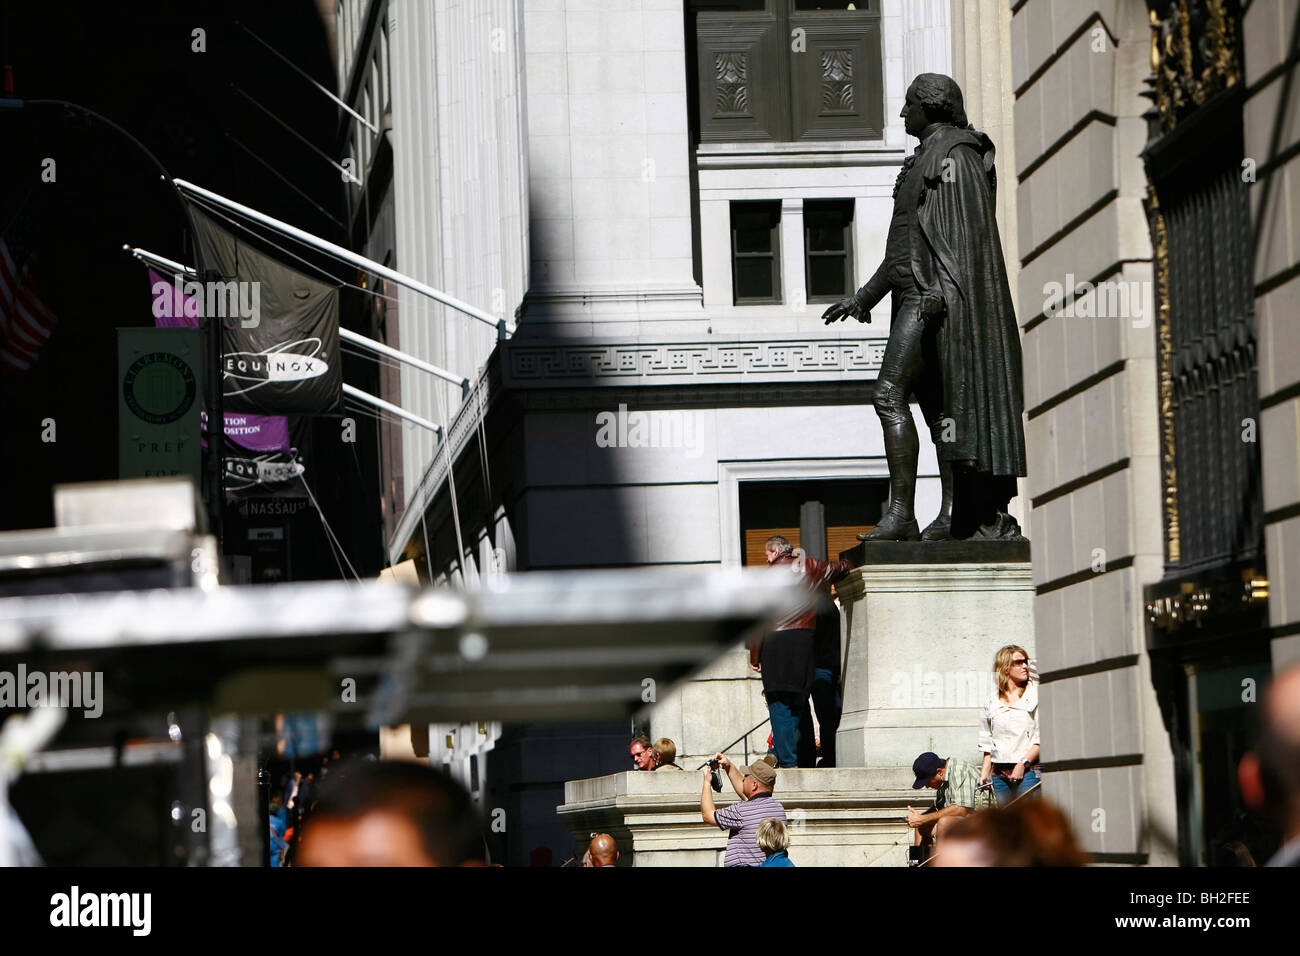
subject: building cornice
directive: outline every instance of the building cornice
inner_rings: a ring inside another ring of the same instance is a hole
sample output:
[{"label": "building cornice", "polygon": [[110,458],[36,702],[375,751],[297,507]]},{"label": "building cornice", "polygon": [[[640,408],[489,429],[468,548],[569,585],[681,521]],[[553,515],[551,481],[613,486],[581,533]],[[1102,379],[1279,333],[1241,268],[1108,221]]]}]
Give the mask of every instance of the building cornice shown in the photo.
[{"label": "building cornice", "polygon": [[804,336],[776,339],[715,339],[689,342],[597,341],[584,340],[569,343],[510,341],[501,349],[502,384],[511,388],[540,388],[591,385],[718,384],[736,382],[773,382],[855,379],[878,372],[886,344],[885,336],[831,339]]}]

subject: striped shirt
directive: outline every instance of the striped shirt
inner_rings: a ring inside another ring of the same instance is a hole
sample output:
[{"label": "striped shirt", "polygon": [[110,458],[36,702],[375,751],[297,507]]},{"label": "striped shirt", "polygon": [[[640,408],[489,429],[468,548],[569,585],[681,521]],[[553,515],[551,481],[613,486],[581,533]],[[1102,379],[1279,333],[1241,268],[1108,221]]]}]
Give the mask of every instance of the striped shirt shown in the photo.
[{"label": "striped shirt", "polygon": [[715,810],[715,820],[719,828],[730,831],[724,862],[724,866],[761,866],[768,857],[758,846],[756,839],[757,829],[763,820],[771,818],[785,823],[787,820],[783,805],[768,793],[759,792],[747,800],[741,800],[728,806]]},{"label": "striped shirt", "polygon": [[980,768],[972,763],[955,758],[951,758],[947,761],[945,779],[937,791],[933,809],[938,810],[953,806],[961,806],[974,810],[984,809],[991,803],[991,791],[979,791]]}]

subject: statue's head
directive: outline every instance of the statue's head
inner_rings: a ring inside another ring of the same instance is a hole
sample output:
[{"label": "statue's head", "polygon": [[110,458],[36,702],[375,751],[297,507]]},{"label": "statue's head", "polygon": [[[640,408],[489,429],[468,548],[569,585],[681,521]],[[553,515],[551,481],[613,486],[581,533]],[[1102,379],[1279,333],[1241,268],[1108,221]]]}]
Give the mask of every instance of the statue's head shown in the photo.
[{"label": "statue's head", "polygon": [[903,109],[900,115],[905,120],[905,130],[912,135],[917,135],[929,125],[935,123],[949,123],[964,128],[968,125],[961,90],[951,77],[933,73],[921,73],[914,79],[907,92]]}]

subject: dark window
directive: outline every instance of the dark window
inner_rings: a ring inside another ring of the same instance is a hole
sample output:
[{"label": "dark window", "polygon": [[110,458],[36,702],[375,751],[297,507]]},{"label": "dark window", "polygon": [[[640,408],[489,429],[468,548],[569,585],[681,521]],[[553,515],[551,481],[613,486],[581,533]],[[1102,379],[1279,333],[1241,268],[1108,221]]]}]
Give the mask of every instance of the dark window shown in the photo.
[{"label": "dark window", "polygon": [[781,205],[779,201],[746,201],[731,203],[731,218],[734,298],[735,304],[781,303],[780,288],[779,237]]},{"label": "dark window", "polygon": [[807,297],[807,302],[835,301],[853,292],[852,235],[854,200],[805,200],[804,215]]},{"label": "dark window", "polygon": [[722,0],[691,0],[687,15],[694,18],[696,75],[699,110],[698,131],[701,142],[729,142],[876,139],[883,137],[884,101],[879,4],[858,1],[851,10],[847,0],[766,0],[762,2],[726,2]]}]

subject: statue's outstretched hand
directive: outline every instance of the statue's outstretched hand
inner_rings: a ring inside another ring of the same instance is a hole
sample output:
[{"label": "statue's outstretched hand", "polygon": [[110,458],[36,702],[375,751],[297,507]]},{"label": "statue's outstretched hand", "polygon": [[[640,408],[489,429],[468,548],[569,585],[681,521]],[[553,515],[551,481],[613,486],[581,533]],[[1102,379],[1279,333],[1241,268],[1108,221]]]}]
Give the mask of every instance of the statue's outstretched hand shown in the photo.
[{"label": "statue's outstretched hand", "polygon": [[871,322],[869,311],[864,310],[856,296],[848,296],[828,307],[823,314],[822,318],[827,325],[840,321],[849,316],[853,317],[860,322]]}]

